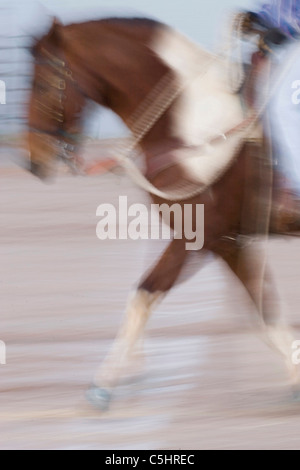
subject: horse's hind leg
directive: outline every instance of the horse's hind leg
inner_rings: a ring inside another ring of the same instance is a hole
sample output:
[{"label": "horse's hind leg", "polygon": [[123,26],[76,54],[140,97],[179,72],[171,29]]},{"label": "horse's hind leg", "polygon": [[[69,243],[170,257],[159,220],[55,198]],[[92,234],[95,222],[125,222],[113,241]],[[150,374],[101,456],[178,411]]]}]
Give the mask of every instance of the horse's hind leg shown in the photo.
[{"label": "horse's hind leg", "polygon": [[269,269],[264,260],[264,255],[263,251],[257,252],[254,247],[243,249],[236,244],[229,245],[228,242],[219,245],[214,251],[219,254],[244,285],[255,305],[259,314],[259,319],[261,323],[263,336],[264,341],[283,357],[286,365],[293,385],[295,386],[299,384],[299,374],[297,366],[292,363],[292,345],[295,338],[291,330],[286,324],[282,315],[283,306]]},{"label": "horse's hind leg", "polygon": [[88,400],[95,406],[102,409],[106,408],[108,404],[112,389],[116,386],[129,365],[136,350],[137,343],[141,339],[147,322],[152,312],[154,307],[172,287],[178,278],[184,264],[187,254],[184,240],[173,240],[163,254],[154,268],[140,284],[136,292],[129,300],[124,321],[110,352],[94,378],[94,385],[87,393]]}]

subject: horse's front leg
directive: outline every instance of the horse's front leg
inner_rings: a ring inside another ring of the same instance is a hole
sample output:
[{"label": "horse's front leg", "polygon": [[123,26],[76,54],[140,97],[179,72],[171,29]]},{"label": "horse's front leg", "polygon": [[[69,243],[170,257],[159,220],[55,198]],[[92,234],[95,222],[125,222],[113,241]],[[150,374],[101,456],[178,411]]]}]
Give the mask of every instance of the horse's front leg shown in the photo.
[{"label": "horse's front leg", "polygon": [[119,332],[110,352],[102,365],[95,375],[94,384],[87,392],[87,399],[96,407],[102,409],[106,409],[109,404],[113,388],[117,385],[121,377],[127,370],[132,361],[138,343],[141,339],[147,322],[155,306],[172,287],[178,278],[186,258],[185,244],[184,240],[173,240],[163,254],[154,268],[140,284],[136,292],[131,297],[128,303],[124,322]]}]

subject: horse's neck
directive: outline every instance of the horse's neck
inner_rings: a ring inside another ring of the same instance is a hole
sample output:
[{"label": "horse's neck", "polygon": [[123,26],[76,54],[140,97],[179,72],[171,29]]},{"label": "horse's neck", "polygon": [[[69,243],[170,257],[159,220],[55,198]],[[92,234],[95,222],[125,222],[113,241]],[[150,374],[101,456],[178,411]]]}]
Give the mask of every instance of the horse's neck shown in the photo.
[{"label": "horse's neck", "polygon": [[103,84],[103,92],[106,96],[104,103],[120,116],[126,122],[136,109],[165,75],[173,71],[175,78],[190,75],[206,63],[210,56],[207,52],[203,51],[173,30],[163,25],[153,22],[127,22],[113,21],[101,21],[69,26],[65,28],[65,44],[68,44],[71,52],[71,61],[82,81],[88,82],[84,93],[93,92],[92,99],[99,102],[95,89]]},{"label": "horse's neck", "polygon": [[[71,65],[76,68],[76,73],[87,95],[99,89],[106,97],[106,105],[119,115],[132,131],[132,117],[163,77],[171,75],[179,86],[186,85],[178,100],[165,110],[162,117],[154,114],[154,123],[140,143],[148,160],[152,158],[154,154],[161,153],[160,147],[162,144],[164,151],[177,146],[197,144],[199,139],[206,140],[207,116],[198,116],[205,121],[201,133],[190,124],[199,111],[197,103],[203,101],[207,108],[207,92],[215,94],[215,84],[220,90],[220,71],[216,70],[218,61],[209,53],[199,48],[184,37],[169,28],[162,26],[151,29],[144,27],[131,29],[129,24],[105,24],[97,23],[78,25],[66,29],[66,40],[76,55],[70,55]],[[101,97],[95,94],[90,97],[101,104]],[[142,131],[149,124],[147,122],[142,124]],[[146,105],[146,110],[152,107],[151,102]],[[201,80],[201,75],[206,75],[205,79]],[[200,77],[199,83],[193,82]]]},{"label": "horse's neck", "polygon": [[158,81],[168,70],[168,66],[154,54],[150,46],[157,29],[141,25],[130,28],[130,23],[100,21],[64,27],[64,42],[69,63],[84,93],[93,100],[110,108],[120,116],[125,121],[133,113],[137,106],[155,85]]},{"label": "horse's neck", "polygon": [[179,33],[169,28],[167,28],[160,31],[155,37],[152,44],[152,47],[158,57],[181,77],[186,78],[191,78],[197,74],[213,57],[213,55],[201,48]]}]

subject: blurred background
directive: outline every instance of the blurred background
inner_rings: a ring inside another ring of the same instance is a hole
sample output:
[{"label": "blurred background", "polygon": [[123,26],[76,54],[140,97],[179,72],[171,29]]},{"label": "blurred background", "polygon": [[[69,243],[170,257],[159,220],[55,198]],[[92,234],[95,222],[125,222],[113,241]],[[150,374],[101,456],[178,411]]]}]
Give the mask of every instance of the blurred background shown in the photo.
[{"label": "blurred background", "polygon": [[[26,106],[32,75],[31,40],[46,32],[54,15],[65,23],[116,15],[154,17],[167,23],[209,49],[217,48],[220,31],[229,10],[254,6],[252,1],[214,0],[163,0],[128,0],[124,2],[93,0],[0,1],[0,78],[7,84],[7,104],[0,106],[0,240],[0,305],[0,339],[7,344],[7,364],[0,367],[0,449],[234,449],[299,448],[299,406],[292,403],[283,362],[262,343],[257,334],[252,305],[244,291],[219,260],[205,254],[200,262],[192,256],[188,269],[199,270],[192,280],[175,288],[155,313],[150,322],[145,343],[145,365],[143,375],[133,384],[125,384],[118,388],[110,410],[106,414],[97,413],[85,403],[84,393],[95,371],[111,345],[121,321],[127,296],[138,280],[165,248],[167,241],[101,241],[96,238],[96,210],[100,203],[117,203],[118,195],[127,195],[130,203],[148,201],[147,197],[125,177],[110,173],[91,178],[60,175],[54,184],[46,185],[12,164],[23,157],[17,141],[26,129]],[[300,251],[298,239],[273,239],[268,244],[270,262],[287,308],[287,319],[298,328]],[[126,130],[116,117],[101,108],[92,107],[86,126],[86,134],[97,139],[127,136]]]}]

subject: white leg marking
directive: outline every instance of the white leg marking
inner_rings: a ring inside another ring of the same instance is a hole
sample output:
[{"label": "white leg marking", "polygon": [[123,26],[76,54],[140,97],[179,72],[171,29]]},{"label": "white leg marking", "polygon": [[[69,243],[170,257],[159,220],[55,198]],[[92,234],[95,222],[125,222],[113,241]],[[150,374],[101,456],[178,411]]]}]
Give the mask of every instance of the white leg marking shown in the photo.
[{"label": "white leg marking", "polygon": [[133,296],[128,303],[124,322],[110,351],[99,371],[95,374],[95,384],[101,387],[110,388],[116,385],[136,350],[137,343],[141,340],[146,324],[157,301],[163,296],[163,292],[158,292],[151,294],[144,290],[140,289]]}]

